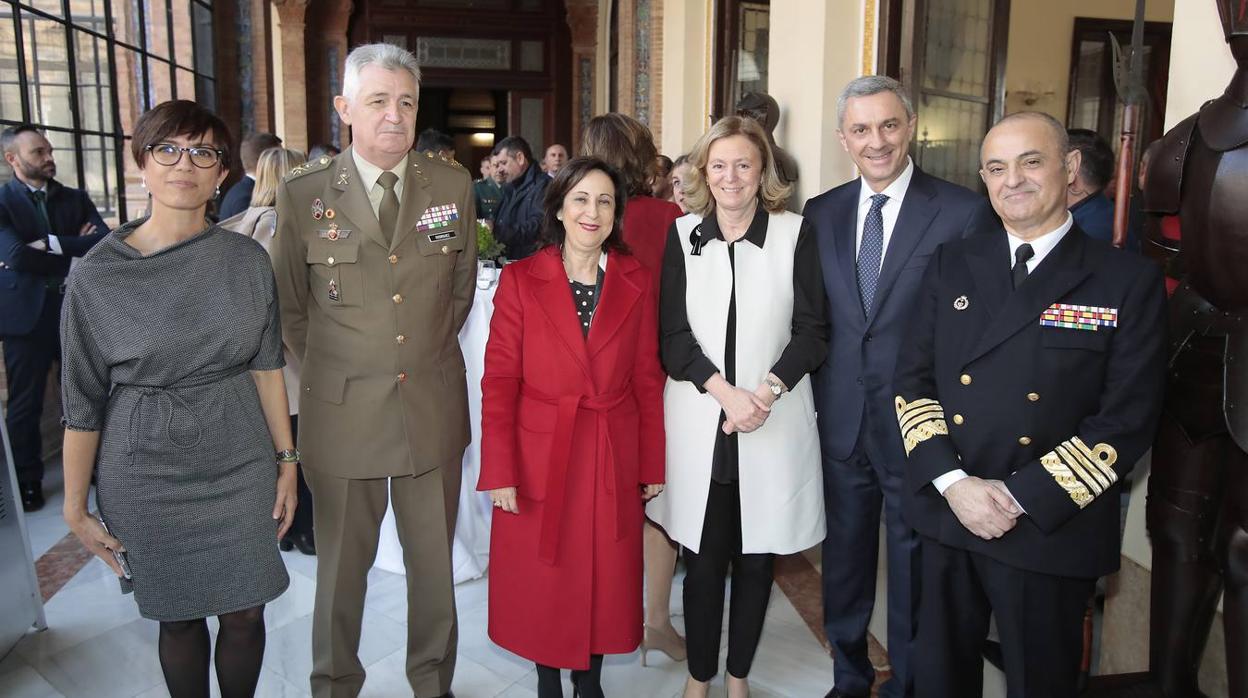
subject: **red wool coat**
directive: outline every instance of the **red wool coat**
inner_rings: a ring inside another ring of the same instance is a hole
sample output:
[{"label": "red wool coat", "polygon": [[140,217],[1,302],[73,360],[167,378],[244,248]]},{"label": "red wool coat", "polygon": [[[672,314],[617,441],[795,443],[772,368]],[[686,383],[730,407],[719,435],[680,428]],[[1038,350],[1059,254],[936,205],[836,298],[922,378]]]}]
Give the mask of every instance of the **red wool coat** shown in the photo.
[{"label": "red wool coat", "polygon": [[662,261],[670,228],[673,222],[683,215],[677,204],[645,195],[629,197],[626,203],[622,228],[625,242],[630,247],[632,254],[651,272],[657,303],[657,298]]},{"label": "red wool coat", "polygon": [[642,484],[664,482],[665,450],[662,395],[664,376],[658,360],[657,308],[650,273],[632,255],[610,254],[600,299],[587,339],[583,337],[559,251],[552,247],[504,268],[495,298],[482,382],[482,466],[477,490],[518,487],[518,515],[495,510],[492,526],[489,583],[489,636],[497,645],[542,665],[586,669],[591,654],[632,653],[642,637]]}]

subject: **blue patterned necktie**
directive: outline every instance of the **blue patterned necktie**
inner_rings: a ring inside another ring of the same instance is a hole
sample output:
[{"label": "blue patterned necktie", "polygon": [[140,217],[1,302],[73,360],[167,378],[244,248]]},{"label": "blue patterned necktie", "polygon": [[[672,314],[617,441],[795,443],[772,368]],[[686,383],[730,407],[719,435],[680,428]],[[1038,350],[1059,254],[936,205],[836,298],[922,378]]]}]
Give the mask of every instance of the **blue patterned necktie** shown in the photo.
[{"label": "blue patterned necktie", "polygon": [[864,315],[869,315],[877,287],[883,253],[883,241],[884,233],[882,209],[889,197],[883,194],[876,194],[871,197],[871,207],[865,219],[857,262],[857,274]]}]

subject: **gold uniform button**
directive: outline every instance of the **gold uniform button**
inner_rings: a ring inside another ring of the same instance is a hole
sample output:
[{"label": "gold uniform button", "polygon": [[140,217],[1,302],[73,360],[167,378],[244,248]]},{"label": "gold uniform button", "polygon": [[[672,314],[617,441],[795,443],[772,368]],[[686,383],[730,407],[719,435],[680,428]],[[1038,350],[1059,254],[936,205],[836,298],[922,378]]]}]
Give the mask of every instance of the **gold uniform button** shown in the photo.
[{"label": "gold uniform button", "polygon": [[396,343],[400,344],[404,344],[406,342],[406,338],[405,336],[400,334],[396,338]]},{"label": "gold uniform button", "polygon": [[1040,398],[1040,394],[1033,392],[1027,393],[1027,399],[1032,402],[1037,402]]},{"label": "gold uniform button", "polygon": [[954,414],[953,419],[955,425],[962,425],[965,421],[963,416],[960,414]]},{"label": "gold uniform button", "polygon": [[1018,438],[1018,443],[1023,446],[1027,446],[1032,443],[1032,439],[1027,436],[1023,436]]},{"label": "gold uniform button", "polygon": [[391,254],[388,258],[389,263],[393,264],[397,264],[398,259],[398,255]]},{"label": "gold uniform button", "polygon": [[407,376],[406,372],[400,372],[397,376],[398,382],[403,383],[407,380]]},{"label": "gold uniform button", "polygon": [[960,377],[961,384],[966,385],[970,385],[972,382],[972,377],[968,374],[962,374]]},{"label": "gold uniform button", "polygon": [[442,245],[441,251],[444,255],[449,253],[449,249],[450,249],[448,245],[444,245],[443,247]]},{"label": "gold uniform button", "polygon": [[403,299],[402,295],[400,294],[396,294],[392,296],[393,303],[397,304],[402,303]]},{"label": "gold uniform button", "polygon": [[335,262],[335,258],[331,256],[332,257],[328,257],[327,262],[328,264],[332,266]]}]

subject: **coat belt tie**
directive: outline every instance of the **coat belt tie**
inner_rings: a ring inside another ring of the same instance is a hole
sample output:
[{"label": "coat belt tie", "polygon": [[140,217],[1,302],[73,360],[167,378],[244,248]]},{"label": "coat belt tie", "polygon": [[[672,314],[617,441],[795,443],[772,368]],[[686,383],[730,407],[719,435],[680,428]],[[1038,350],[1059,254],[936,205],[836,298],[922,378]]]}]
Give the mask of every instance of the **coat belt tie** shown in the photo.
[{"label": "coat belt tie", "polygon": [[[567,474],[570,464],[572,445],[577,415],[583,410],[594,414],[597,428],[596,460],[605,467],[605,483],[608,493],[627,492],[629,484],[620,480],[621,473],[616,467],[607,418],[609,412],[623,404],[633,396],[631,383],[612,393],[593,396],[578,394],[554,396],[546,394],[527,385],[522,386],[521,397],[557,407],[557,415],[548,465],[547,486],[539,537],[538,557],[543,562],[553,565],[557,556],[559,536],[565,503]],[[625,530],[623,519],[626,510],[621,507],[618,496],[613,499],[615,529],[614,535],[617,541]]]},{"label": "coat belt tie", "polygon": [[[215,372],[164,386],[132,384],[115,384],[114,392],[129,389],[137,390],[138,394],[131,406],[128,423],[128,443],[132,464],[134,460],[139,427],[136,417],[143,401],[148,398],[156,399],[162,414],[164,436],[167,443],[179,449],[186,450],[194,448],[202,442],[205,428],[199,418],[177,391],[184,389],[198,387],[222,381],[247,372],[246,366],[238,366],[226,370]],[[195,430],[195,437],[189,442],[180,442],[174,438],[172,431],[173,422],[178,409],[186,413]]]}]

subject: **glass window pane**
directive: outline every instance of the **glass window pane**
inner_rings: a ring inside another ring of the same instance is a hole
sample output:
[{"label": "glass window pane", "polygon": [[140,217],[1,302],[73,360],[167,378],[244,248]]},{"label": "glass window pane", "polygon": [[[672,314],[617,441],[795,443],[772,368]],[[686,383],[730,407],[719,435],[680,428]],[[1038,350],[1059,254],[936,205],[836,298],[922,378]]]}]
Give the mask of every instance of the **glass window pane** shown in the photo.
[{"label": "glass window pane", "polygon": [[982,103],[930,96],[924,96],[921,107],[920,132],[915,146],[916,164],[928,173],[963,185],[973,190],[981,190],[981,184],[978,174],[979,146],[986,129],[987,106]]},{"label": "glass window pane", "polygon": [[144,109],[143,97],[144,93],[141,55],[137,52],[117,45],[115,49],[116,71],[113,77],[117,92],[117,99],[121,132],[127,135],[133,133],[133,125]]},{"label": "glass window pane", "polygon": [[113,29],[116,40],[135,48],[141,48],[142,36],[141,32],[142,26],[139,8],[139,0],[113,0],[112,7],[114,28]]},{"label": "glass window pane", "polygon": [[194,69],[194,55],[193,30],[191,16],[191,0],[170,0],[173,11],[174,57],[178,66],[190,69]]},{"label": "glass window pane", "polygon": [[1076,81],[1071,123],[1069,127],[1097,130],[1099,125],[1101,95],[1101,83],[1108,47],[1104,40],[1080,41],[1079,62],[1076,68]]},{"label": "glass window pane", "polygon": [[984,97],[988,96],[993,0],[929,0],[926,15],[923,87],[962,94]]},{"label": "glass window pane", "polygon": [[107,32],[104,0],[70,0],[70,10],[72,21],[78,26],[96,31],[102,34]]},{"label": "glass window pane", "polygon": [[105,41],[80,31],[75,31],[75,57],[77,64],[76,72],[78,87],[79,127],[85,130],[100,131],[114,131],[111,97],[112,82],[108,70],[107,45]]},{"label": "glass window pane", "polygon": [[194,21],[194,27],[195,71],[210,77],[215,76],[214,65],[212,11],[196,1],[193,5]]},{"label": "glass window pane", "polygon": [[56,179],[66,186],[78,188],[80,184],[78,177],[77,163],[75,157],[77,147],[72,133],[61,131],[47,130],[45,135],[53,147],[53,151],[56,168]]},{"label": "glass window pane", "polygon": [[215,80],[196,73],[196,102],[215,112],[217,108],[217,104],[215,96]]},{"label": "glass window pane", "polygon": [[176,70],[177,76],[177,99],[196,100],[195,83],[195,75],[191,72],[180,68]]},{"label": "glass window pane", "polygon": [[16,121],[23,121],[21,90],[19,79],[19,68],[11,6],[6,3],[0,3],[0,118]]},{"label": "glass window pane", "polygon": [[144,0],[146,31],[146,49],[149,53],[165,58],[169,57],[168,5],[166,0]]},{"label": "glass window pane", "polygon": [[168,63],[149,57],[147,61],[148,69],[148,99],[145,107],[149,109],[173,98],[171,70]]},{"label": "glass window pane", "polygon": [[766,92],[767,88],[769,45],[769,5],[760,3],[742,2],[739,6],[738,26],[739,30],[736,52],[735,79],[730,97],[730,106],[736,104],[744,94],[752,92]]},{"label": "glass window pane", "polygon": [[52,126],[73,127],[70,105],[69,70],[64,24],[23,14],[22,27],[29,96],[31,105],[31,121]]},{"label": "glass window pane", "polygon": [[118,194],[116,183],[115,153],[116,139],[97,136],[83,136],[82,147],[84,168],[83,177],[83,187],[107,224],[114,227],[119,223]]},{"label": "glass window pane", "polygon": [[63,17],[63,9],[61,0],[20,0],[21,4],[29,6],[57,17]]}]

